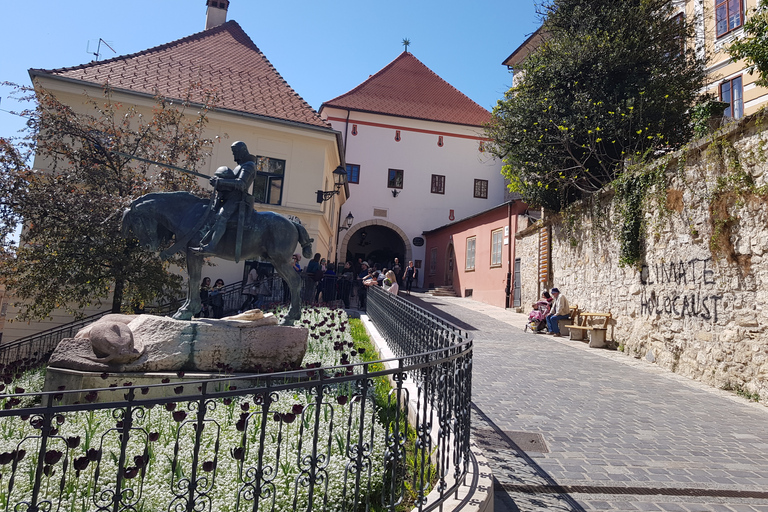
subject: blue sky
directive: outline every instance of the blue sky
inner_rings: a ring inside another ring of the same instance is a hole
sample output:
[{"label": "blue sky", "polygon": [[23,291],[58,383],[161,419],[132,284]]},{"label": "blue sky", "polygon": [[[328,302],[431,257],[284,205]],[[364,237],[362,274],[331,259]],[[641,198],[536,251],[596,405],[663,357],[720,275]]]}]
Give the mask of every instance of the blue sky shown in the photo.
[{"label": "blue sky", "polygon": [[[422,0],[408,1],[298,1],[231,0],[228,18],[236,20],[292,87],[316,110],[325,101],[348,91],[393,60],[403,49],[401,42],[406,36],[412,42],[409,51],[444,79],[485,108],[490,109],[511,84],[511,75],[501,63],[540,23],[533,0],[482,0],[478,2]],[[102,1],[65,0],[1,0],[4,22],[0,38],[4,50],[0,65],[0,80],[29,85],[28,68],[54,68],[78,65],[94,59],[86,50],[95,51],[99,37],[106,40],[118,55],[129,54],[187,36],[204,29],[206,7],[204,0]],[[0,87],[0,136],[11,136],[23,126],[23,119],[5,112],[19,108],[8,96],[8,88]],[[116,55],[102,46],[102,60]]]}]

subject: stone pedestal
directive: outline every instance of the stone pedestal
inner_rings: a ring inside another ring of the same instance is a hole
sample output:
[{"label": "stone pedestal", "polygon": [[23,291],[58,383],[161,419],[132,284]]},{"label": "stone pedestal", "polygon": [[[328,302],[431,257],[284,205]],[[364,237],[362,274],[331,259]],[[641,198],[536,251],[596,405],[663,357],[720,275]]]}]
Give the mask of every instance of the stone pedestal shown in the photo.
[{"label": "stone pedestal", "polygon": [[585,330],[583,329],[569,329],[570,333],[570,339],[576,341],[584,341]]},{"label": "stone pedestal", "polygon": [[593,328],[589,333],[589,347],[594,348],[602,348],[606,346],[606,337],[607,329],[597,328]]},{"label": "stone pedestal", "polygon": [[572,321],[569,319],[564,319],[562,320],[558,320],[558,325],[561,335],[565,336],[569,336],[570,332],[570,329],[565,326],[572,325]]},{"label": "stone pedestal", "polygon": [[[179,402],[186,402],[191,396],[200,395],[200,383],[195,381],[218,379],[207,383],[206,392],[227,391],[230,385],[240,388],[252,387],[260,384],[259,380],[250,374],[198,373],[185,373],[181,378],[176,372],[118,373],[101,373],[59,368],[49,366],[47,370],[44,391],[57,391],[61,385],[67,390],[85,390],[78,393],[63,393],[63,398],[58,404],[66,405],[75,403],[98,402],[119,402],[127,399],[128,391],[124,385],[146,386],[143,393],[141,389],[135,390],[134,400],[168,398],[173,398]],[[86,397],[90,389],[108,388]],[[172,384],[163,386],[152,386],[164,383],[164,379]]]},{"label": "stone pedestal", "polygon": [[[90,339],[83,337],[62,340],[50,358],[49,367],[101,374],[131,374],[136,380],[140,374],[184,371],[210,374],[235,373],[263,373],[300,366],[307,348],[308,328],[277,326],[277,317],[267,316],[254,321],[231,319],[203,319],[187,321],[149,315],[138,315],[126,324],[133,338],[132,347],[119,346],[120,354],[133,353],[131,361],[126,363],[125,357],[108,357],[95,353]],[[46,377],[46,389],[57,390],[59,386],[66,385],[66,389],[73,389],[64,382],[53,385]],[[95,382],[95,387],[107,387],[104,383]],[[133,380],[127,377],[118,384]]]}]

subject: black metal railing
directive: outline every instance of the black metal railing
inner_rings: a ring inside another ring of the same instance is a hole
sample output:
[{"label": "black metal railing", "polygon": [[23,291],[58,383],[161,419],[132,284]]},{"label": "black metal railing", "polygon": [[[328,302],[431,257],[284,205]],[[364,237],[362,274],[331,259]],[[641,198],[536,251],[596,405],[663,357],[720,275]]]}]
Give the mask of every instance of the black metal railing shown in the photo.
[{"label": "black metal railing", "polygon": [[[100,389],[0,395],[0,508],[7,510],[57,510],[282,511],[433,510],[453,491],[467,471],[469,456],[469,409],[471,401],[472,338],[468,333],[405,301],[375,289],[368,297],[372,318],[399,357],[385,361],[361,362],[342,358],[342,366],[305,368],[288,372],[140,386],[121,381],[124,377],[105,375],[119,386]],[[352,345],[341,331],[332,335],[344,340],[347,352]],[[391,390],[381,383],[392,382]]]}]

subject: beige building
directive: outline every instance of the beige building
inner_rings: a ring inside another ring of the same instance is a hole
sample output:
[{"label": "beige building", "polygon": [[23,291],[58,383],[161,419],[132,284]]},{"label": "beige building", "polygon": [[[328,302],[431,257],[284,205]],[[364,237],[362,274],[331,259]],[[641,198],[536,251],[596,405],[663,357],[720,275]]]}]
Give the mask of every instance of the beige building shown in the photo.
[{"label": "beige building", "polygon": [[768,89],[756,85],[757,74],[749,74],[744,61],[733,61],[726,51],[729,44],[744,35],[743,25],[748,16],[753,15],[759,0],[677,0],[679,15],[691,17],[696,21],[696,35],[695,40],[696,50],[706,58],[707,82],[703,92],[711,93],[723,102],[730,103],[731,107],[726,112],[727,116],[738,118],[754,113],[768,101]]},{"label": "beige building", "polygon": [[[768,101],[768,89],[756,85],[757,74],[749,74],[746,64],[742,61],[734,61],[725,50],[734,41],[744,35],[743,25],[746,19],[753,14],[759,0],[672,0],[674,16],[684,16],[695,21],[695,38],[692,42],[699,56],[704,57],[706,62],[706,83],[701,92],[710,94],[721,101],[732,104],[724,113],[729,117],[739,118],[754,113]],[[514,71],[546,36],[540,28],[525,41],[508,57],[502,63]],[[521,78],[516,72],[513,79],[513,85]]]},{"label": "beige building", "polygon": [[[157,95],[175,99],[183,98],[192,82],[199,84],[198,90],[209,89],[218,95],[216,107],[209,115],[205,136],[216,141],[211,149],[212,157],[196,171],[211,175],[220,165],[235,166],[229,145],[238,140],[245,141],[251,154],[258,156],[259,174],[256,181],[257,210],[273,211],[300,220],[314,240],[313,250],[331,258],[335,251],[339,208],[347,199],[349,189],[345,186],[327,202],[317,203],[317,190],[334,191],[333,171],[344,164],[341,134],[335,130],[290,87],[235,21],[226,21],[227,2],[209,0],[206,30],[166,44],[137,53],[63,69],[48,70],[32,69],[30,75],[35,86],[45,88],[77,112],[86,109],[86,94],[94,98],[102,95],[104,83],[113,88],[113,101],[134,106],[145,114],[150,114]],[[53,321],[33,324],[6,323],[2,342],[7,342],[71,320],[67,315],[55,312]],[[238,264],[213,258],[216,267],[206,267],[206,275],[224,279],[227,284],[242,280],[244,261]],[[15,312],[9,307],[7,318],[12,319]]]}]

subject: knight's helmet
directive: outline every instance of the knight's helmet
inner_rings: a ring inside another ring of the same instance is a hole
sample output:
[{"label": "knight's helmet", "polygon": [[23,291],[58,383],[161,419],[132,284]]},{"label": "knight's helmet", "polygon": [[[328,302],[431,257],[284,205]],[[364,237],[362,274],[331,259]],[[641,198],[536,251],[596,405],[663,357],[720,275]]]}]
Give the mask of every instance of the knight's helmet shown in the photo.
[{"label": "knight's helmet", "polygon": [[221,166],[215,171],[214,175],[219,178],[226,179],[234,179],[235,177],[233,170],[226,166]]}]

